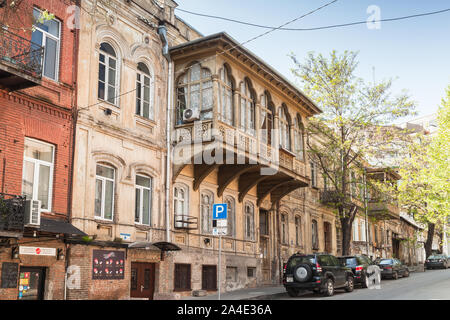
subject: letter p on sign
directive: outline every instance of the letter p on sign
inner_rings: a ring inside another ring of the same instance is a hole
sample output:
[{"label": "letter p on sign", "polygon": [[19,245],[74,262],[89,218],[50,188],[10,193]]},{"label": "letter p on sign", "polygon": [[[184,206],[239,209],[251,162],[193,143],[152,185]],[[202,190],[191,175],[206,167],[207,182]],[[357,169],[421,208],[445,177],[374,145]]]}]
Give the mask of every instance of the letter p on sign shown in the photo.
[{"label": "letter p on sign", "polygon": [[227,204],[225,203],[221,204],[214,204],[213,207],[213,220],[222,219],[227,219]]}]

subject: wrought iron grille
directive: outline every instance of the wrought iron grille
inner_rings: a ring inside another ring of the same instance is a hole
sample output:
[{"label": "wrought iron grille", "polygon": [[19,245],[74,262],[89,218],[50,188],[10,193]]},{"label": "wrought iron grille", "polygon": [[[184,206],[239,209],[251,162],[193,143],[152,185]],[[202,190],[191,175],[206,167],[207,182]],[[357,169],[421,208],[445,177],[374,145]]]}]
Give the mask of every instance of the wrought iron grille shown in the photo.
[{"label": "wrought iron grille", "polygon": [[25,200],[26,200],[24,196],[12,195],[10,194],[0,193],[0,230],[8,231],[17,230],[23,231],[24,227],[25,204]]},{"label": "wrought iron grille", "polygon": [[44,48],[41,46],[7,30],[0,28],[0,59],[22,71],[36,78],[41,78],[42,74],[42,64],[44,52]]}]

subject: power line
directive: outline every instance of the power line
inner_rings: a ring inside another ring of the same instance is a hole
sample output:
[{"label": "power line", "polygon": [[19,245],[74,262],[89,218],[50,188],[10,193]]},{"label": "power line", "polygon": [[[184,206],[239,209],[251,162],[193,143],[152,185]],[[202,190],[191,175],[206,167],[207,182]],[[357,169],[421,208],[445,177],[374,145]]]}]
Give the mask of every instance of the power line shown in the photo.
[{"label": "power line", "polygon": [[378,20],[368,21],[360,21],[348,23],[331,25],[323,26],[319,27],[305,28],[278,28],[264,25],[256,24],[238,20],[217,16],[198,13],[178,8],[175,9],[189,14],[205,17],[222,20],[251,26],[256,27],[268,29],[274,29],[286,31],[310,31],[326,29],[342,27],[357,25],[361,24],[365,24],[369,22],[373,23],[380,22],[389,22],[420,17],[438,14],[450,11],[450,8],[437,11],[399,17],[382,19]]},{"label": "power line", "polygon": [[183,72],[193,67],[193,66],[209,60],[214,59],[219,56],[236,48],[241,47],[246,44],[257,39],[266,35],[274,31],[279,30],[285,26],[303,18],[316,12],[338,1],[339,0],[333,0],[309,12],[298,17],[283,24],[278,27],[271,27],[271,30],[270,30],[252,38],[246,41],[233,46],[228,49],[216,54],[212,57],[207,58],[196,63],[188,67],[182,69],[177,72],[178,73]]},{"label": "power line", "polygon": [[[296,21],[314,13],[338,1],[339,0],[333,0],[315,9],[292,20],[285,23],[278,27],[270,28],[272,29],[248,40],[239,44],[235,45],[228,49],[216,54],[212,57],[208,57],[178,71],[177,73],[184,72],[188,70],[194,66],[215,58],[220,55],[232,50],[266,35]],[[85,110],[97,105],[98,105],[104,102],[102,101],[76,110],[79,111]],[[138,89],[136,88],[129,91],[118,95],[114,97],[115,99],[128,94],[134,92]]]}]

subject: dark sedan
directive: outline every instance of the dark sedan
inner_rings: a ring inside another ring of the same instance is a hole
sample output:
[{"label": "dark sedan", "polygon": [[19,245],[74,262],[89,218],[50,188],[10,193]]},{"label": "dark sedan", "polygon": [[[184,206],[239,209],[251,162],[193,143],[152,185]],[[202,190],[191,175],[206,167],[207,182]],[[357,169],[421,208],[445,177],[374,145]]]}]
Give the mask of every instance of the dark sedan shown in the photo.
[{"label": "dark sedan", "polygon": [[409,270],[407,266],[403,264],[400,260],[393,258],[389,259],[381,259],[378,263],[379,268],[380,266],[381,272],[381,277],[384,278],[391,278],[395,280],[400,276],[405,277],[409,277]]},{"label": "dark sedan", "polygon": [[432,255],[428,257],[425,262],[425,266],[427,269],[440,268],[447,269],[450,262],[448,259],[449,258],[445,255]]}]

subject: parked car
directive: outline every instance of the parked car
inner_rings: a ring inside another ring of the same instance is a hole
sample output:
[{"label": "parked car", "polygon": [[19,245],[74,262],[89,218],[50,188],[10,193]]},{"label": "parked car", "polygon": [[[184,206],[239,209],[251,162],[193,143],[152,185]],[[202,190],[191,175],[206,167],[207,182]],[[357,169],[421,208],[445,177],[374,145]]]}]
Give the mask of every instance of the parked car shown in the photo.
[{"label": "parked car", "polygon": [[381,277],[384,278],[391,278],[395,280],[400,276],[405,277],[409,277],[409,271],[408,267],[399,260],[394,258],[389,258],[391,259],[381,259],[378,264],[381,270]]},{"label": "parked car", "polygon": [[438,268],[442,268],[447,269],[450,263],[450,262],[449,258],[445,255],[443,255],[436,254],[428,257],[425,262],[425,267],[428,269]]},{"label": "parked car", "polygon": [[354,278],[351,268],[344,266],[335,256],[324,253],[316,253],[314,254],[296,254],[292,255],[284,266],[283,271],[283,284],[286,290],[291,297],[298,296],[301,291],[309,290],[317,293],[321,293],[325,296],[332,296],[336,288],[344,288],[348,293],[354,290]]},{"label": "parked car", "polygon": [[352,269],[354,276],[354,280],[355,284],[360,284],[364,288],[368,288],[370,283],[370,278],[374,273],[377,278],[379,283],[381,276],[381,270],[368,256],[364,255],[353,255],[349,256],[343,256],[338,258],[343,264]]}]

